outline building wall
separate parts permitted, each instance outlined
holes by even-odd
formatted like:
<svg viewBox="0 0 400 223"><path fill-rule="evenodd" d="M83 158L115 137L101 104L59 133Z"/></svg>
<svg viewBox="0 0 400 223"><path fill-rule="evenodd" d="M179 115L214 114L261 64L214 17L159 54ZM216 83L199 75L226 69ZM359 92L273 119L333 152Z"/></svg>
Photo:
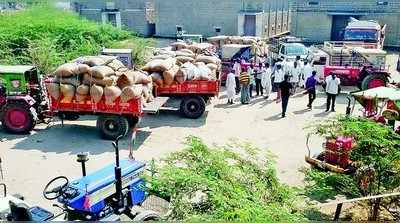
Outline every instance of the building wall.
<svg viewBox="0 0 400 223"><path fill-rule="evenodd" d="M102 22L102 13L106 7L107 2L115 2L115 8L119 10L121 14L121 20L122 26L130 30L142 35L146 36L151 35L151 27L146 17L145 7L147 2L151 2L152 0L95 0L76 0L71 4L78 3L79 5L79 11L80 15L92 20L99 22Z"/></svg>
<svg viewBox="0 0 400 223"><path fill-rule="evenodd" d="M386 37L385 45L390 46L400 46L400 18L400 0L358 0L354 1L344 0L291 0L291 8L293 12L291 16L292 20L291 30L294 35L304 37L316 42L330 41L332 25L332 14L355 15L360 16L360 19L368 20L372 19L377 21L382 24L387 24ZM387 3L382 5L378 4L378 2Z"/></svg>
<svg viewBox="0 0 400 223"><path fill-rule="evenodd" d="M221 33L223 35L237 35L243 32L242 27L239 25L245 23L239 15L241 13L246 12L267 13L271 10L282 9L287 10L288 5L286 1L278 0L201 0L155 0L156 20L156 35L164 37L174 37L176 34L176 26L178 25L183 27L183 29L189 33L196 34L201 34L205 36L210 36L215 35L215 31L214 27L218 26L222 28ZM257 33L261 35L266 34L264 25L268 23L262 19L267 16L256 16L261 19L256 21Z"/></svg>

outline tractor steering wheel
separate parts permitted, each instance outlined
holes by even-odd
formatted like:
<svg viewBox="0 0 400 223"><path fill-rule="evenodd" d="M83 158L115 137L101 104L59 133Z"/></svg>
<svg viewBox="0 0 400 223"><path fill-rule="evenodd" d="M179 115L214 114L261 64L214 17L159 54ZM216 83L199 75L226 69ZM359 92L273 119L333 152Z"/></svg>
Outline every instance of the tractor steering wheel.
<svg viewBox="0 0 400 223"><path fill-rule="evenodd" d="M48 200L54 200L61 196L64 189L68 186L69 182L68 178L64 176L58 176L50 181L45 187L43 191L43 196ZM62 186L58 186L51 188L50 186L56 182L59 181L64 182L63 184L59 184ZM55 195L52 195L53 194Z"/></svg>

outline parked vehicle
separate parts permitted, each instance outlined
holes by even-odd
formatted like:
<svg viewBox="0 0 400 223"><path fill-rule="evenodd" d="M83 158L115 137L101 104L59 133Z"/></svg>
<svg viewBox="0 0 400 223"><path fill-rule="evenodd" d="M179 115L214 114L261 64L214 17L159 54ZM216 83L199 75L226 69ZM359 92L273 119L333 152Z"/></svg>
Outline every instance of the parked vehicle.
<svg viewBox="0 0 400 223"><path fill-rule="evenodd" d="M302 41L301 39L294 37L286 36L288 37L284 37L276 39L272 39L269 47L270 59L271 57L273 63L278 62L276 61L281 60L283 61L285 60L294 61L299 55L302 60L306 60L308 58L309 52L309 51L305 45L301 43Z"/></svg>
<svg viewBox="0 0 400 223"><path fill-rule="evenodd" d="M385 39L385 35L386 25L381 26L378 22L369 20L371 21L358 20L352 17L351 20L348 24L344 31L343 37L343 41L348 42L353 42L356 44L361 42L364 46L366 48L379 49L383 49Z"/></svg>
<svg viewBox="0 0 400 223"><path fill-rule="evenodd" d="M358 86L359 88L364 90L381 86L386 86L389 81L390 74L386 69L386 51L380 49L376 49L359 47L355 47L344 42L325 42L322 47L310 47L310 56L311 62L319 77L323 78L327 76L331 73L334 73L338 75L342 81L343 85L351 85Z"/></svg>

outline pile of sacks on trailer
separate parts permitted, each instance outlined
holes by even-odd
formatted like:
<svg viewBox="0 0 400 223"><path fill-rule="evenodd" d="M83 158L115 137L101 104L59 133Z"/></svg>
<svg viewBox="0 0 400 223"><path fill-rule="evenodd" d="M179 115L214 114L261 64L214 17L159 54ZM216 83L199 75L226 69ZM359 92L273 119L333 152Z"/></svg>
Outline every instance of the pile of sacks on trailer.
<svg viewBox="0 0 400 223"><path fill-rule="evenodd" d="M221 60L216 56L214 54L212 45L208 43L194 43L190 44L185 42L175 42L169 47L154 50L154 55L146 65L142 69L150 74L155 85L160 86L168 86L174 84L181 84L186 81L195 80L213 80L217 79L217 73L221 66Z"/></svg>
<svg viewBox="0 0 400 223"><path fill-rule="evenodd" d="M220 48L225 45L232 44L247 45L251 45L252 47L253 52L252 53L259 56L263 56L268 54L268 46L266 42L260 38L259 37L247 36L213 36L215 37L210 37L207 39L209 43L216 47L216 48Z"/></svg>
<svg viewBox="0 0 400 223"><path fill-rule="evenodd" d="M53 99L58 100L62 103L70 103L74 101L81 103L89 101L96 103L100 102L104 98L107 105L112 105L118 97L123 104L133 99L141 99L143 105L154 100L152 90L153 86L151 77L144 72L127 69L124 64L114 57L110 56L87 56L81 57L70 62L62 65L56 69L54 73L50 75L50 81L46 82L47 91Z"/></svg>

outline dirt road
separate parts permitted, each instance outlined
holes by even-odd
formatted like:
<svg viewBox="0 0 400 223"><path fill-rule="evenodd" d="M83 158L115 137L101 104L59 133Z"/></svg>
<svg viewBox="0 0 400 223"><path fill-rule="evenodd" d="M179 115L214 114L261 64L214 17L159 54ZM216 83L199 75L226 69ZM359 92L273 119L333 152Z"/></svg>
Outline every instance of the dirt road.
<svg viewBox="0 0 400 223"><path fill-rule="evenodd" d="M140 160L148 160L160 158L171 152L182 149L182 143L187 136L192 135L199 136L208 144L224 144L235 138L252 143L261 149L270 150L277 156L277 166L279 177L285 182L291 185L302 185L302 174L298 172L299 168L306 165L304 161L304 156L307 152L305 144L306 132L303 128L320 120L339 113L344 113L347 102L344 94L337 99L337 113L325 113L325 93L318 92L314 110L310 111L305 110L307 102L307 96L300 94L290 99L288 118L280 119L280 105L271 100L266 100L260 97L254 99L250 105L241 105L237 103L230 106L226 105L226 94L222 92L219 99L214 99L207 109L207 115L197 120L184 119L178 113L164 112L158 115L144 117L140 124L135 154L136 158ZM59 175L64 175L71 179L75 179L81 176L80 166L76 161L76 154L80 152L90 152L91 155L87 167L89 173L110 163L115 159L111 142L99 139L95 126L95 117L85 117L79 121L67 122L62 127L60 122L55 122L49 129L44 125L40 125L31 136L18 136L10 135L0 132L0 154L6 182L10 193L19 193L24 195L31 203L51 209L51 202L45 200L42 196L42 190L49 180ZM312 153L318 152L321 147L321 140L317 138L312 138L311 143ZM126 138L122 143L122 157L127 157L128 140ZM399 78L398 74L394 74L394 78ZM350 87L343 90L350 91Z"/></svg>

